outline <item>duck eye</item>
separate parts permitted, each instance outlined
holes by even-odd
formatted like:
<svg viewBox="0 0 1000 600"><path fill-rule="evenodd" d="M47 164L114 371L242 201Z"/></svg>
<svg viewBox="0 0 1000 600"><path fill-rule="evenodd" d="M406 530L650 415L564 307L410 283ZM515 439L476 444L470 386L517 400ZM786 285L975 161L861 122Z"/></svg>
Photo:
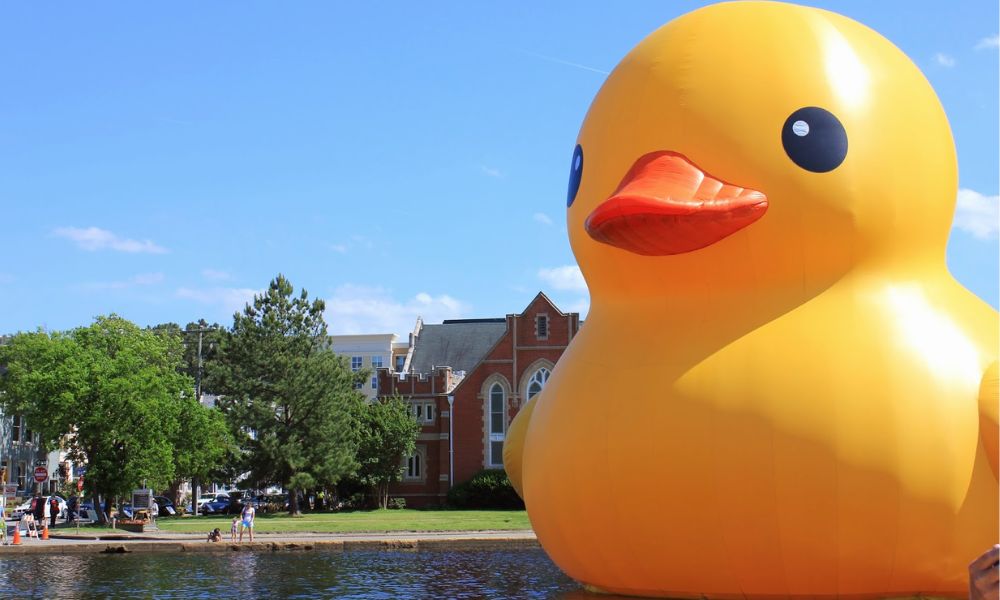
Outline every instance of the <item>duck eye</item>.
<svg viewBox="0 0 1000 600"><path fill-rule="evenodd" d="M846 131L836 116L824 109L816 107L805 107L795 111L787 118L782 129L782 141L785 152L794 163L806 170L818 173L828 172L838 167L846 157L848 146Z"/></svg>
<svg viewBox="0 0 1000 600"><path fill-rule="evenodd" d="M578 144L575 148L572 159L571 166L571 171L569 181L567 197L567 207L572 206L580 186L583 170L583 154L582 147Z"/></svg>

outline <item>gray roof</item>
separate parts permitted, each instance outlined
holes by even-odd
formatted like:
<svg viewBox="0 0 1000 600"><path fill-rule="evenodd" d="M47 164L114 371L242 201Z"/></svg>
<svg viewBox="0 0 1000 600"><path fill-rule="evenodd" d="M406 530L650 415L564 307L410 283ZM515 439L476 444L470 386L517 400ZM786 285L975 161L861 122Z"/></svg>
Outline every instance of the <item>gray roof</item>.
<svg viewBox="0 0 1000 600"><path fill-rule="evenodd" d="M506 332L506 321L501 322L482 320L460 322L453 322L436 325L424 325L415 343L411 363L411 370L420 373L430 373L434 367L449 366L454 371L471 371Z"/></svg>

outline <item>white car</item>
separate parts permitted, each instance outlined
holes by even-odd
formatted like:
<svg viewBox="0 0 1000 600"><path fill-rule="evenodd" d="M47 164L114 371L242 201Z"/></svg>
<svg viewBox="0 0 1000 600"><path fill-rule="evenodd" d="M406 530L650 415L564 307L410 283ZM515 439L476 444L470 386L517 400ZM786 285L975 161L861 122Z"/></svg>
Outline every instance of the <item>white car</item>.
<svg viewBox="0 0 1000 600"><path fill-rule="evenodd" d="M16 520L20 520L24 514L30 511L30 508L32 499L30 497L27 501L15 507L11 513L11 519ZM53 495L59 501L59 518L65 518L67 504L65 499L57 495ZM50 497L46 496L42 498L48 503Z"/></svg>

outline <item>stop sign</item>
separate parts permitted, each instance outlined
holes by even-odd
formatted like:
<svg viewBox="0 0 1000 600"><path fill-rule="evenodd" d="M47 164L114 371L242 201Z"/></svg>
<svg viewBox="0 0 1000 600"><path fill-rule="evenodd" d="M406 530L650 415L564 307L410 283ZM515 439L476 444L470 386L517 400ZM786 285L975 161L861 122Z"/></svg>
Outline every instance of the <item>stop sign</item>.
<svg viewBox="0 0 1000 600"><path fill-rule="evenodd" d="M36 482L41 483L48 479L48 472L46 468L42 466L39 466L34 469L34 478Z"/></svg>

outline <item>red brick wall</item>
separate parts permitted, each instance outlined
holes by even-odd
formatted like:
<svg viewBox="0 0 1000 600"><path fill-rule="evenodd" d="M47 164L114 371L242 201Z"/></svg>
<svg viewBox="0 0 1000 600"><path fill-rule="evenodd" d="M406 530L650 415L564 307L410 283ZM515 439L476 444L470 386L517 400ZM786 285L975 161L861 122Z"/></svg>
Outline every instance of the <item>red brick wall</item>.
<svg viewBox="0 0 1000 600"><path fill-rule="evenodd" d="M527 380L535 371L536 360L543 359L554 365L579 328L578 313L564 315L540 293L520 315L507 315L507 331L483 359L451 392L454 396L454 457L455 483L461 483L483 468L486 460L488 406L483 395L483 385L496 374L502 375L508 387L508 424L525 400L521 396ZM422 427L421 434L445 439L417 440L427 448L426 476L423 483L400 483L391 489L389 494L406 498L408 506L417 507L444 503L449 486L447 480L441 481L440 475L449 475L449 451L448 438L448 418L442 416L448 411L446 387L451 377L450 369L422 381L409 375L404 382L387 369L379 370L379 396L397 393L406 398L424 402L433 397L437 403L435 423ZM542 340L536 334L536 317L540 313L548 316L548 335Z"/></svg>

